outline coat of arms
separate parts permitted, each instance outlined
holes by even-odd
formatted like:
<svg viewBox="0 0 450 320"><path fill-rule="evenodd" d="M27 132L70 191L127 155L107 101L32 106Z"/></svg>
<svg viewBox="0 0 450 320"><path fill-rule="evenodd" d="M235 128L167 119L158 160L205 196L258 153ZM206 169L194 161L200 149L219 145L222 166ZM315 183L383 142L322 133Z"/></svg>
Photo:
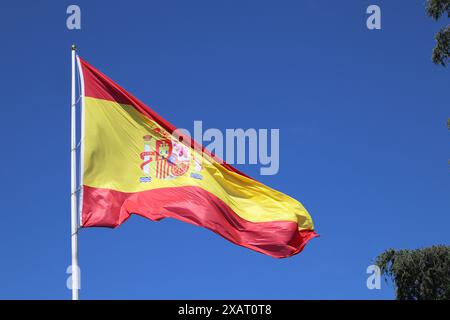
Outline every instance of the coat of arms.
<svg viewBox="0 0 450 320"><path fill-rule="evenodd" d="M169 135L158 128L154 129L157 136L147 135L143 136L144 148L140 155L140 157L143 161L140 166L143 172L147 176L154 176L159 179L173 179L184 175L189 171L191 159L191 153L190 148L181 142L171 138ZM194 171L201 171L201 166L195 165Z"/></svg>

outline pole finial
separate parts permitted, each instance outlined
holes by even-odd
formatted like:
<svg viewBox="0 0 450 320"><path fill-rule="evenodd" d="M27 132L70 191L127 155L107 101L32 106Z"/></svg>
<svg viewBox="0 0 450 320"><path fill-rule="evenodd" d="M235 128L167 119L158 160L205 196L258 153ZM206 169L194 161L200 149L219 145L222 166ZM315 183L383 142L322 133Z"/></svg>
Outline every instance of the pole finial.
<svg viewBox="0 0 450 320"><path fill-rule="evenodd" d="M71 48L74 52L76 49L76 45L74 44L72 44Z"/></svg>

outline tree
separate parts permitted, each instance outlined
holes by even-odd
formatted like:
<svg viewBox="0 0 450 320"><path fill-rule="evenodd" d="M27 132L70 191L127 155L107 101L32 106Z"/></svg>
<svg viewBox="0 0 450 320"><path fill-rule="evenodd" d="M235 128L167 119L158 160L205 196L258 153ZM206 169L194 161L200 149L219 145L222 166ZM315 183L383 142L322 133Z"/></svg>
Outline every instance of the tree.
<svg viewBox="0 0 450 320"><path fill-rule="evenodd" d="M376 263L380 268L386 280L390 279L396 287L396 295L398 300L446 300L450 299L450 246L440 245L422 249L410 250L399 250L389 249L377 257Z"/></svg>
<svg viewBox="0 0 450 320"><path fill-rule="evenodd" d="M447 62L450 58L450 25L441 28L439 32L435 35L436 45L433 51L432 55L432 59L435 64L441 64L442 66L446 66ZM450 0L427 0L426 9L427 15L437 21L443 16L447 15L448 18L450 18Z"/></svg>

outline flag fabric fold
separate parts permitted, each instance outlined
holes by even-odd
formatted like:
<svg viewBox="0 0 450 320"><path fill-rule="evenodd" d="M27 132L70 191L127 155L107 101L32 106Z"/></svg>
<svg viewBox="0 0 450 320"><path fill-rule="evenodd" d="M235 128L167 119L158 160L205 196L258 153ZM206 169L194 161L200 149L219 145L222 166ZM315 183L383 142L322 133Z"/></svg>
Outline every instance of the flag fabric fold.
<svg viewBox="0 0 450 320"><path fill-rule="evenodd" d="M317 236L310 215L300 202L251 178L215 156L197 142L177 131L173 125L84 60L79 58L80 77L82 82L83 94L81 161L81 227L117 227L134 214L156 221L169 217L209 229L236 244L276 258L289 257L301 251L309 240Z"/></svg>

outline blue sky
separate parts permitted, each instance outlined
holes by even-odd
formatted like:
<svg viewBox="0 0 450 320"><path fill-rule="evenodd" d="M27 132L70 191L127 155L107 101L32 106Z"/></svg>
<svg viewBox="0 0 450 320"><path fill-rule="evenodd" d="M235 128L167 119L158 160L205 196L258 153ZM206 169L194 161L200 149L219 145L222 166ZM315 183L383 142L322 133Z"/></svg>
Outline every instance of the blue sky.
<svg viewBox="0 0 450 320"><path fill-rule="evenodd" d="M310 211L321 238L312 240L302 254L281 261L234 245L205 229L169 219L155 223L136 216L117 229L87 229L80 232L81 299L146 299L394 299L393 288L383 282L381 290L367 290L366 269L377 255L387 248L416 248L450 242L450 225L449 133L445 123L449 115L450 70L433 65L430 58L434 34L444 22L436 23L425 16L423 1L140 1L124 1L76 1L82 12L82 31L66 30L66 9L70 2L1 2L0 11L2 113L0 131L2 138L1 165L0 298L39 299L69 299L70 292L65 286L70 254L70 44L76 41L81 56L112 78L177 126L191 129L194 120L201 120L206 128L280 128L280 172L274 176L259 176L259 167L241 165L240 169L267 184L300 200ZM382 31L369 31L366 27L366 7L376 3L382 8Z"/></svg>

